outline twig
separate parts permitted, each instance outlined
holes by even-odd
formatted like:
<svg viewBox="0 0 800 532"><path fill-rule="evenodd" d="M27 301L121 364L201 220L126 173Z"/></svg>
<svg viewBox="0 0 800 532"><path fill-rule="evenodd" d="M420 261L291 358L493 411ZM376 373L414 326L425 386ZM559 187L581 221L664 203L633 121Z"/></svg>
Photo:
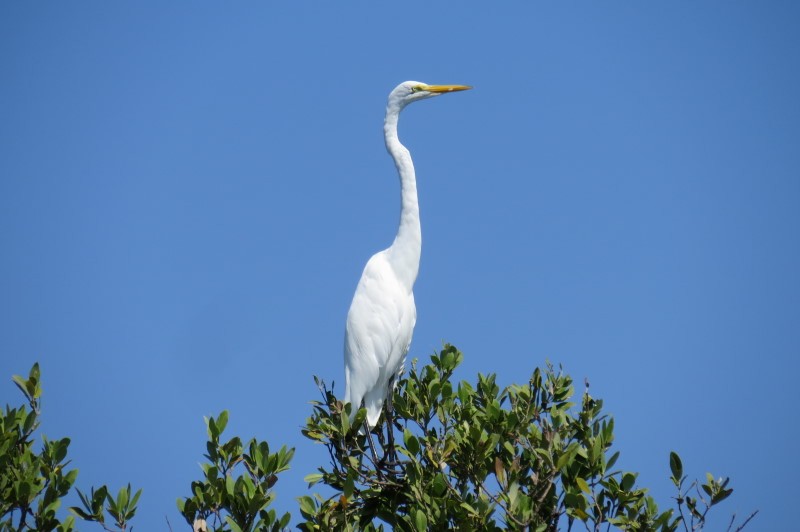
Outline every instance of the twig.
<svg viewBox="0 0 800 532"><path fill-rule="evenodd" d="M759 510L756 510L750 514L750 515L742 524L738 526L734 532L741 532L748 523L755 517ZM737 514L732 514L731 521L727 530L729 532L734 524L735 519Z"/></svg>
<svg viewBox="0 0 800 532"><path fill-rule="evenodd" d="M478 490L484 492L493 502L499 506L505 511L505 515L511 519L515 524L521 527L524 527L528 524L519 520L513 515L510 513L509 508L506 507L501 500L499 500L491 493L480 483L478 482L476 486ZM455 494L460 496L452 487L448 481L447 485Z"/></svg>

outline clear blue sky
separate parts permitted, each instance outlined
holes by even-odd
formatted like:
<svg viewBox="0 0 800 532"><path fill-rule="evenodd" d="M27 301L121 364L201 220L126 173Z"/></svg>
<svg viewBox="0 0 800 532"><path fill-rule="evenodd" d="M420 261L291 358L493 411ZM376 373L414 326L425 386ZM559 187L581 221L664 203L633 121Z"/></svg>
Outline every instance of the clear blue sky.
<svg viewBox="0 0 800 532"><path fill-rule="evenodd" d="M51 438L69 435L79 486L132 484L145 489L134 525L141 530L181 529L175 498L188 494L206 445L203 416L230 409L229 433L297 447L293 468L277 484L278 508L297 513L294 498L306 492L302 478L328 459L323 449L302 438L299 431L317 394L311 375L343 385L343 320L366 258L391 243L399 217L398 179L383 146L381 127L386 95L402 80L475 85L475 90L414 104L402 116L399 135L415 157L422 213L424 255L416 289L418 322L410 356L424 360L446 340L466 353L459 379L495 371L501 384L522 381L548 358L591 388L615 417L621 463L668 504L668 452L678 450L690 476L731 475L735 492L712 520L712 530L723 529L731 512L762 511L751 530L785 530L796 502L800 329L800 4L791 1L427 3L151 2L7 2L0 4L0 395L10 405L22 400L9 378L41 361L45 388L43 430Z"/></svg>

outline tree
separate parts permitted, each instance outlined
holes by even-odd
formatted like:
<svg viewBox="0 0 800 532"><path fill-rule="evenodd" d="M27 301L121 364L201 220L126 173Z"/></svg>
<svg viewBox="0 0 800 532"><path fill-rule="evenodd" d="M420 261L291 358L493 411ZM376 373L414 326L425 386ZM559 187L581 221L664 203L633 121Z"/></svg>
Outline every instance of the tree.
<svg viewBox="0 0 800 532"><path fill-rule="evenodd" d="M602 413L602 401L591 397L587 386L578 405L572 402L574 387L572 378L548 364L544 370L536 368L526 384L499 388L493 375L480 375L474 385L464 381L454 385L451 376L464 357L456 348L448 344L423 368L413 364L407 377L400 380L392 401L396 413L393 429L403 436L397 450L403 458L396 462L389 451L380 456L366 451L368 438L361 429L366 411L360 410L350 424L351 405L344 405L317 379L322 395L302 433L327 447L331 463L306 478L310 485L321 483L334 490L332 497L301 496L302 530L382 530L382 522L398 530L442 530L455 528L481 530L519 529L536 531L569 530L578 522L591 531L612 525L624 530L702 530L709 509L730 496L729 480L708 475L705 484L688 483L678 453L670 453L671 478L677 490L677 509L661 510L645 488L636 485L637 474L613 469L620 453L612 451L614 420Z"/></svg>
<svg viewBox="0 0 800 532"><path fill-rule="evenodd" d="M68 532L76 529L74 516L68 516L62 520L57 517L62 498L71 490L78 476L78 469L66 470L71 461L66 460L70 439L49 440L43 436L40 452L34 449L34 434L39 427L41 400L40 368L37 362L32 367L27 378L16 375L12 378L29 403L18 408L6 407L0 422L0 530L22 531L27 530ZM134 515L141 490L133 494L130 485L119 490L116 498L112 497L105 485L96 490L92 488L90 496L77 491L86 509L71 507L72 512L85 520L99 523L107 531L115 530L106 525L106 513L110 516L118 530L124 531Z"/></svg>
<svg viewBox="0 0 800 532"><path fill-rule="evenodd" d="M201 465L205 478L191 483L192 496L177 499L178 508L188 523L198 530L208 530L208 521L212 522L212 531L276 531L284 529L289 523L291 517L288 512L278 519L275 510L268 508L275 496L271 489L277 481L277 475L288 469L295 450L283 447L276 453L270 454L268 442L251 439L245 449L239 437L234 437L222 444L219 438L228 423L228 412L224 411L216 418L206 418L208 437L206 463Z"/></svg>
<svg viewBox="0 0 800 532"><path fill-rule="evenodd" d="M620 453L612 452L614 421L602 412L602 401L590 396L587 385L578 404L572 401L575 391L571 377L549 365L535 369L527 383L500 389L493 375L479 375L475 383L452 381L453 373L464 357L455 347L447 345L424 366L413 364L392 395L396 449L388 449L386 428L373 429L379 444L368 450L369 436L362 429L366 413L362 408L350 424L351 405L345 405L316 377L322 395L302 431L305 436L327 447L330 462L305 478L310 485L323 484L329 493L299 496L300 530L445 530L570 530L578 524L589 530L607 530L612 526L624 530L696 531L704 527L709 510L731 495L729 480L708 474L704 483L688 482L678 453L670 453L669 468L676 489L675 508L660 509L646 488L636 485L637 474L613 469ZM62 498L74 487L78 472L66 458L70 439L43 440L37 453L34 434L39 425L41 388L39 366L35 363L27 378L12 377L29 404L14 408L7 406L0 422L0 530L75 531L75 517L98 524L106 530L128 531L141 494L127 485L112 496L105 485L86 494L76 489L83 507L72 507L64 519L57 517ZM191 496L178 498L177 507L193 531L238 532L283 530L290 524L290 513L279 517L271 507L278 475L288 469L295 450L284 447L273 453L266 441L221 438L229 419L227 410L206 419L208 438L202 479L190 483ZM732 518L728 530L742 530L755 513L737 526Z"/></svg>

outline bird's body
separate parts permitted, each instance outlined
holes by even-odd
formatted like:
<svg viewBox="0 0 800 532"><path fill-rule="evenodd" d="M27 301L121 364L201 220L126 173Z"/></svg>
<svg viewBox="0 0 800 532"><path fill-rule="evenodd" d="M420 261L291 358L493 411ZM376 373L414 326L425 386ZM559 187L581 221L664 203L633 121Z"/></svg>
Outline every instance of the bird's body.
<svg viewBox="0 0 800 532"><path fill-rule="evenodd" d="M346 376L346 388L345 401L353 403L353 413L362 398L367 411L367 423L373 428L378 422L383 405L394 379L402 373L406 355L409 349L416 320L416 310L413 293L408 287L399 281L392 268L388 250L384 250L371 258L366 265L348 314L345 344Z"/></svg>
<svg viewBox="0 0 800 532"><path fill-rule="evenodd" d="M387 150L394 160L400 178L401 190L401 211L399 228L394 241L390 247L372 256L366 265L356 289L347 317L344 348L346 389L344 401L352 404L351 419L363 403L367 411L367 423L370 428L378 424L383 405L397 377L402 374L406 355L409 349L416 320L416 312L413 289L418 272L421 252L421 229L414 167L409 151L400 143L397 133L399 114L408 103L440 94L470 88L463 86L435 86L409 81L399 85L389 94L384 125L384 133Z"/></svg>

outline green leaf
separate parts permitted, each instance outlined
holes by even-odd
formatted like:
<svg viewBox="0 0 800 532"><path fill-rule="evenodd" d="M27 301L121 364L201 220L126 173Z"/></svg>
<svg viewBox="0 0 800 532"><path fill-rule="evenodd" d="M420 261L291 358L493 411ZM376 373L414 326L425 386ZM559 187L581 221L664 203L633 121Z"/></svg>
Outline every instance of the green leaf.
<svg viewBox="0 0 800 532"><path fill-rule="evenodd" d="M232 477L229 475L225 477L225 490L229 497L234 497L235 491L235 484L236 484Z"/></svg>
<svg viewBox="0 0 800 532"><path fill-rule="evenodd" d="M611 469L617 461L620 455L620 451L617 451L609 458L606 465L607 469Z"/></svg>
<svg viewBox="0 0 800 532"><path fill-rule="evenodd" d="M107 499L111 500L107 487L104 485L96 490L92 488L91 495L92 498L91 503L91 509L95 515L102 515L102 508L104 503Z"/></svg>
<svg viewBox="0 0 800 532"><path fill-rule="evenodd" d="M39 381L41 376L39 363L37 361L32 367L29 373L29 380L34 382L34 383L38 384Z"/></svg>
<svg viewBox="0 0 800 532"><path fill-rule="evenodd" d="M130 493L130 484L126 487L122 487L118 492L116 506L118 508L121 510L125 509L127 507Z"/></svg>
<svg viewBox="0 0 800 532"><path fill-rule="evenodd" d="M681 460L678 454L674 452L670 452L670 456L669 461L670 467L674 481L680 482L683 477L683 468Z"/></svg>
<svg viewBox="0 0 800 532"><path fill-rule="evenodd" d="M28 414L24 422L23 429L23 434L26 435L30 434L36 427L36 423L38 416L35 410L28 413Z"/></svg>
<svg viewBox="0 0 800 532"><path fill-rule="evenodd" d="M78 507L70 507L70 511L74 513L84 520L91 521L93 520L93 516L82 509Z"/></svg>
<svg viewBox="0 0 800 532"><path fill-rule="evenodd" d="M500 456L495 457L494 469L495 475L501 487L505 485L506 481L506 474L504 466Z"/></svg>
<svg viewBox="0 0 800 532"><path fill-rule="evenodd" d="M458 386L458 395L459 399L462 404L468 404L472 395L474 395L474 390L471 386L467 381L462 381Z"/></svg>
<svg viewBox="0 0 800 532"><path fill-rule="evenodd" d="M235 522L231 516L225 516L225 519L232 532L243 532L241 527Z"/></svg>
<svg viewBox="0 0 800 532"><path fill-rule="evenodd" d="M569 508L567 511L568 515L576 517L581 521L585 521L589 519L589 515L581 508Z"/></svg>
<svg viewBox="0 0 800 532"><path fill-rule="evenodd" d="M591 491L587 483L583 478L579 477L577 478L576 479L576 483L579 488L585 493L589 494L592 492Z"/></svg>
<svg viewBox="0 0 800 532"><path fill-rule="evenodd" d="M416 530L421 531L425 531L428 527L428 523L427 518L424 511L417 509L415 516L415 520Z"/></svg>
<svg viewBox="0 0 800 532"><path fill-rule="evenodd" d="M437 473L433 480L432 489L432 493L435 497L439 497L443 496L446 491L448 485L447 481L442 473Z"/></svg>
<svg viewBox="0 0 800 532"><path fill-rule="evenodd" d="M343 494L346 499L351 499L355 490L355 481L358 471L357 469L350 469L345 480L344 485L342 490Z"/></svg>
<svg viewBox="0 0 800 532"><path fill-rule="evenodd" d="M219 434L223 433L227 425L229 417L229 413L227 410L223 410L219 415L216 420L216 426Z"/></svg>
<svg viewBox="0 0 800 532"><path fill-rule="evenodd" d="M214 441L218 440L219 432L216 425L215 419L212 417L206 418L208 436L210 440Z"/></svg>
<svg viewBox="0 0 800 532"><path fill-rule="evenodd" d="M558 457L556 464L556 468L560 470L572 462L576 455L579 447L577 442L572 442L568 447L561 456Z"/></svg>
<svg viewBox="0 0 800 532"><path fill-rule="evenodd" d="M63 439L55 443L55 454L54 458L57 464L58 463L62 462L66 457L68 451L68 447L70 443L70 438L64 438Z"/></svg>
<svg viewBox="0 0 800 532"><path fill-rule="evenodd" d="M456 355L454 351L448 350L442 358L442 364L443 369L447 370L451 370L455 368Z"/></svg>
<svg viewBox="0 0 800 532"><path fill-rule="evenodd" d="M564 497L564 503L567 508L584 509L586 508L587 504L586 500L582 494L578 493L566 493Z"/></svg>
<svg viewBox="0 0 800 532"><path fill-rule="evenodd" d="M418 439L412 434L410 430L406 428L404 431L404 443L407 450L413 455L417 455L420 451L420 447Z"/></svg>
<svg viewBox="0 0 800 532"><path fill-rule="evenodd" d="M135 494L131 500L129 504L130 512L129 510L130 517L126 517L126 520L131 518L133 517L133 513L136 509L137 504L142 492L142 491L141 487Z"/></svg>
<svg viewBox="0 0 800 532"><path fill-rule="evenodd" d="M299 503L301 513L307 518L311 518L316 515L316 505L314 500L311 496L302 496L297 499Z"/></svg>
<svg viewBox="0 0 800 532"><path fill-rule="evenodd" d="M78 469L74 469L67 472L64 476L64 480L66 484L69 488L73 486L78 475Z"/></svg>
<svg viewBox="0 0 800 532"><path fill-rule="evenodd" d="M27 399L32 399L28 392L26 384L28 382L21 376L17 375L13 375L12 380L16 385L20 389Z"/></svg>
<svg viewBox="0 0 800 532"><path fill-rule="evenodd" d="M712 505L716 504L724 500L730 496L734 489L730 488L731 489L723 489L713 496L711 501Z"/></svg>
<svg viewBox="0 0 800 532"><path fill-rule="evenodd" d="M477 511L472 506L465 502L460 503L460 507L466 510L471 516L476 517L479 515Z"/></svg>
<svg viewBox="0 0 800 532"><path fill-rule="evenodd" d="M620 485L623 491L629 492L633 488L636 479L636 475L629 472L624 473L624 474Z"/></svg>
<svg viewBox="0 0 800 532"><path fill-rule="evenodd" d="M322 480L323 476L323 474L319 473L311 473L313 474L306 475L304 478L304 482L307 482L309 486L310 487L316 484Z"/></svg>

